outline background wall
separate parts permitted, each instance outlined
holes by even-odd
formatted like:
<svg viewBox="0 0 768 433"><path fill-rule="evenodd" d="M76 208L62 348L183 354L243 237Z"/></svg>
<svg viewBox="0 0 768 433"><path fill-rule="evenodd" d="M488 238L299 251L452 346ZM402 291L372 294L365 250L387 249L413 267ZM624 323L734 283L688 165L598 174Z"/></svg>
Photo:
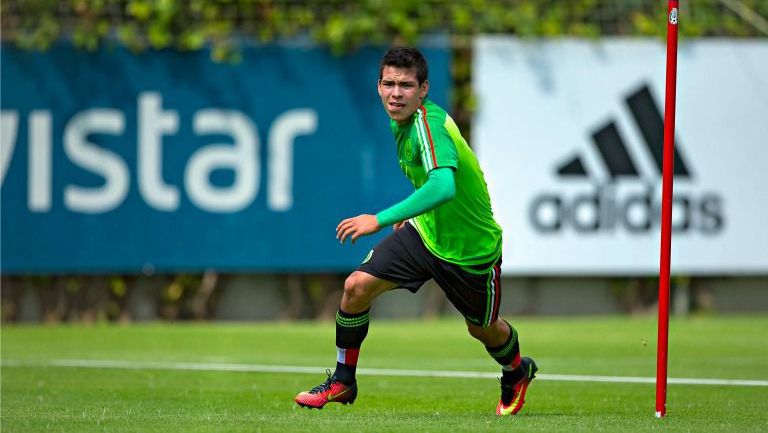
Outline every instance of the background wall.
<svg viewBox="0 0 768 433"><path fill-rule="evenodd" d="M489 179L496 212L505 229L506 294L501 311L510 314L584 314L641 313L654 309L657 231L651 219L658 179L646 126L639 126L626 97L649 95L658 116L663 76L664 4L649 1L563 2L492 1L452 4L437 1L395 4L383 10L373 2L230 2L153 2L111 0L102 2L2 2L2 134L0 207L0 262L3 321L24 321L330 318L336 307L345 276L384 233L350 246L338 247L330 231L341 218L382 208L404 196L410 189L395 165L387 122L374 90L378 58L389 44L419 44L431 62L431 97L448 108L477 151ZM768 250L761 225L768 197L763 187L768 86L759 71L765 69L768 5L762 1L682 2L678 150L690 173L679 173L676 190L696 199L688 209L679 201L674 219L680 228L692 208L692 228L723 224L720 233L678 233L673 247L674 301L676 311L732 312L768 310ZM572 224L555 234L531 231L531 196L559 188L574 197L604 190L606 184L627 197L639 193L638 207L625 207L631 225L649 221L648 230L632 234L620 227L599 236L578 229L594 226L609 199L594 194L569 210ZM375 313L388 318L456 314L432 285L413 297L401 292L381 298ZM613 172L616 154L637 164L637 173ZM544 227L557 223L551 208L540 209ZM713 190L720 202L712 204L703 198Z"/></svg>

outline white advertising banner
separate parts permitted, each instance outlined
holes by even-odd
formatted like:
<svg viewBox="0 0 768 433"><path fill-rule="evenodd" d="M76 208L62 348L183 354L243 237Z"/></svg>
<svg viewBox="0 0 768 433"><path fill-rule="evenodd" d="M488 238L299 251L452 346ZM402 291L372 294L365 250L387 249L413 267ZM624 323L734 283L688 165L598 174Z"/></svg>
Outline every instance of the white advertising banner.
<svg viewBox="0 0 768 433"><path fill-rule="evenodd" d="M471 139L487 178L496 216L504 230L504 272L516 275L653 275L659 272L661 180L666 49L662 41L650 39L552 40L533 41L491 36L477 38L474 43L473 87L479 102ZM768 274L768 41L708 39L682 42L678 54L675 170L671 267L673 274L709 275Z"/></svg>

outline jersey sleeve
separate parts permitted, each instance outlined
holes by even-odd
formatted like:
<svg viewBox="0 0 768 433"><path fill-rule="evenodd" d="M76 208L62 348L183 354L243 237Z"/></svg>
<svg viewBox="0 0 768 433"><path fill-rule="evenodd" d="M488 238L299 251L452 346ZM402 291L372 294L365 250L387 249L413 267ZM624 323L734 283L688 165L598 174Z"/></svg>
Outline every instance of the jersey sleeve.
<svg viewBox="0 0 768 433"><path fill-rule="evenodd" d="M443 167L450 167L455 170L458 166L458 157L456 147L445 126L445 117L437 115L430 115L424 106L417 110L416 126L422 163L424 168L427 173L434 168Z"/></svg>
<svg viewBox="0 0 768 433"><path fill-rule="evenodd" d="M414 217L437 207L444 203L453 199L455 195L455 180L453 170L446 167L443 167L430 171L427 182L402 201L376 214L377 220L380 226L384 227Z"/></svg>

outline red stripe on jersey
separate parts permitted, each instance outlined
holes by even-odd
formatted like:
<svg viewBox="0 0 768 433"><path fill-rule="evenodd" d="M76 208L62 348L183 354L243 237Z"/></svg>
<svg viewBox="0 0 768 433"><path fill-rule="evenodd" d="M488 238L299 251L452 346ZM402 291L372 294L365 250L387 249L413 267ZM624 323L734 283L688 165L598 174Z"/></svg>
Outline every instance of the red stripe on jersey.
<svg viewBox="0 0 768 433"><path fill-rule="evenodd" d="M431 155L434 167L437 168L438 166L435 153L433 140L432 139L431 134L427 120L427 112L426 108L422 105L421 107L423 120L425 127L430 148Z"/></svg>

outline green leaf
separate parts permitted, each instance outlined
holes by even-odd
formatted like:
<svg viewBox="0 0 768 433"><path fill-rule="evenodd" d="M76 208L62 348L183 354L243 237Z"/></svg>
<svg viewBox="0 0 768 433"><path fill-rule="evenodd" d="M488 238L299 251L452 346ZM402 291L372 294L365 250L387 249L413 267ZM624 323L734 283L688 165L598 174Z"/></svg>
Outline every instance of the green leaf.
<svg viewBox="0 0 768 433"><path fill-rule="evenodd" d="M161 49L166 48L170 45L173 38L169 28L162 22L155 21L151 23L148 29L148 40L151 46L155 49Z"/></svg>
<svg viewBox="0 0 768 433"><path fill-rule="evenodd" d="M126 9L126 13L130 16L140 21L146 21L150 18L152 11L151 5L147 2L140 0L130 0L127 5Z"/></svg>
<svg viewBox="0 0 768 433"><path fill-rule="evenodd" d="M184 50L198 50L204 47L206 41L205 34L200 29L194 29L183 32L180 36L179 39L180 48Z"/></svg>

